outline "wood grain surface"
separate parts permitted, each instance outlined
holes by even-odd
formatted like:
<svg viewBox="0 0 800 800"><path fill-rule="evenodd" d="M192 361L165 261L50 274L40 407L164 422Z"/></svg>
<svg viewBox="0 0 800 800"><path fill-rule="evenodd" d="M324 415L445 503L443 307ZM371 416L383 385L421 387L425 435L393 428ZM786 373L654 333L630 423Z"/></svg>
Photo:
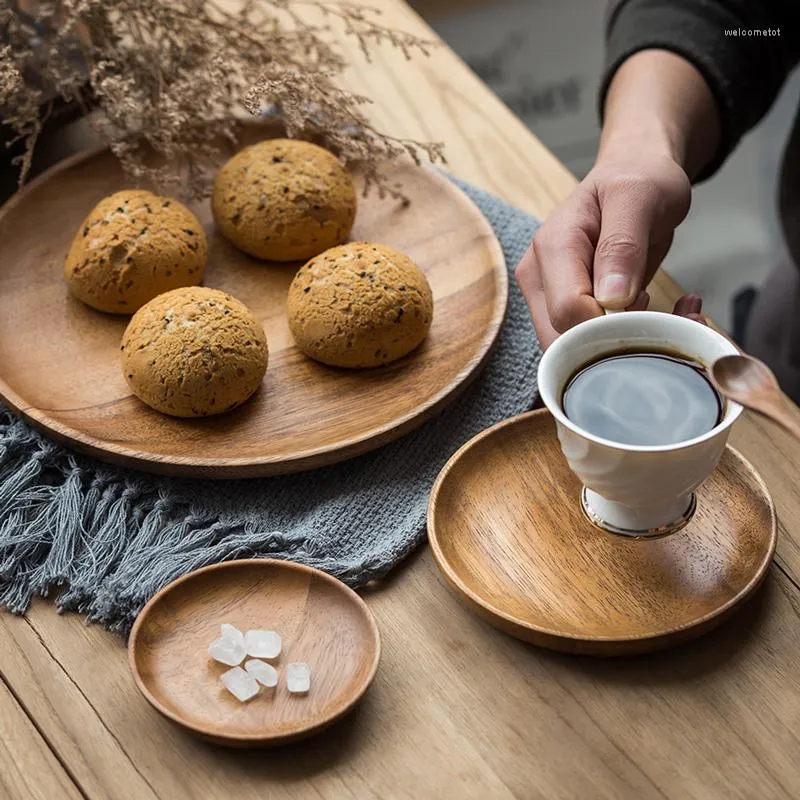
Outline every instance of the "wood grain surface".
<svg viewBox="0 0 800 800"><path fill-rule="evenodd" d="M130 393L119 364L119 343L129 318L104 314L87 307L70 295L62 278L63 256L86 214L101 198L126 186L114 156L105 151L63 163L41 177L0 211L0 236L4 242L0 264L0 396L39 428L79 450L116 463L171 475L237 478L293 472L333 463L381 446L420 425L465 389L486 362L504 319L508 290L508 276L502 252L490 226L470 200L442 175L407 164L389 168L390 180L401 186L413 202L406 208L393 199L361 198L352 239L385 243L409 255L425 271L434 295L434 318L428 337L416 351L385 367L369 370L334 369L305 357L294 344L286 318L286 294L299 265L261 262L235 249L215 230L208 201L192 208L206 229L210 246L205 285L227 291L250 308L265 326L270 352L270 365L262 387L248 403L223 416L191 420L168 417L148 408ZM255 127L247 127L243 144L258 139Z"/></svg>
<svg viewBox="0 0 800 800"><path fill-rule="evenodd" d="M25 619L0 614L0 672L84 796L96 800L231 800L562 800L795 800L800 794L800 587L800 447L771 423L746 415L733 432L732 443L760 471L775 501L780 526L776 562L763 587L733 620L692 643L659 654L607 661L560 654L526 644L493 628L452 596L426 548L414 556L390 579L363 593L381 631L382 659L374 684L352 714L315 738L272 751L238 751L205 744L154 712L135 687L120 640L74 615L59 616L49 602L38 601ZM381 49L367 66L351 41L341 37L342 50L353 65L345 84L376 101L367 110L375 125L395 135L444 140L452 172L543 218L572 191L574 178L445 45L429 58L406 62L402 55ZM351 0L382 9L382 23L436 38L401 0ZM667 310L681 292L663 271L649 287L655 308Z"/></svg>
<svg viewBox="0 0 800 800"><path fill-rule="evenodd" d="M325 573L297 564L265 559L235 561L200 569L168 585L149 602L136 621L129 640L129 659L137 685L151 704L169 719L210 741L240 747L284 744L320 731L348 713L365 692L374 677L380 656L380 639L372 614L358 595ZM282 636L282 652L274 664L280 674L278 687L265 689L247 703L241 703L220 683L220 675L229 668L209 658L207 647L220 636L220 626L226 622L242 630L275 630ZM290 662L307 662L311 671L311 689L307 695L291 695L286 688L285 669Z"/></svg>
<svg viewBox="0 0 800 800"><path fill-rule="evenodd" d="M6 684L0 681L0 716L2 720L3 734L0 738L0 795L4 798L24 798L32 800L51 800L58 797L67 800L78 800L81 796L78 789L34 726L31 720L19 705Z"/></svg>
<svg viewBox="0 0 800 800"><path fill-rule="evenodd" d="M692 639L719 624L760 586L772 561L777 537L775 510L767 489L748 462L729 447L713 475L697 490L697 512L683 531L662 538L639 540L614 536L592 525L579 505L581 485L562 455L551 414L543 409L501 423L471 439L448 463L433 486L428 513L428 533L434 558L449 583L463 600L499 628L529 642L567 652L612 656L656 651Z"/></svg>

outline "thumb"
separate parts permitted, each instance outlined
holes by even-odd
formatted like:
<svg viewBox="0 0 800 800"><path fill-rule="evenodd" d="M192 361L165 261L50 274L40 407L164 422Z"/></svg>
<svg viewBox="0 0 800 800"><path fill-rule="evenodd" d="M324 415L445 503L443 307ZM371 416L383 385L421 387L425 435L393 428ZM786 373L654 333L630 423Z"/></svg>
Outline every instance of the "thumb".
<svg viewBox="0 0 800 800"><path fill-rule="evenodd" d="M595 298L601 306L611 309L622 309L630 307L645 287L651 224L651 213L645 204L625 193L615 192L608 197L602 209L601 228L594 256L593 269Z"/></svg>

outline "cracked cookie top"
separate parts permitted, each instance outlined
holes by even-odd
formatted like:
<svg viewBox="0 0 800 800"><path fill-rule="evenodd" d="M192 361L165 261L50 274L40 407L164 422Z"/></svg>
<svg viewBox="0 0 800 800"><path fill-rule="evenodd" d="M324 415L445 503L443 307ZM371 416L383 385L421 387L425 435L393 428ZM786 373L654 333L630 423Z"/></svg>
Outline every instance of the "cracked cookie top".
<svg viewBox="0 0 800 800"><path fill-rule="evenodd" d="M132 318L124 334L121 348L122 362L125 378L135 395L149 406L163 413L180 417L200 417L219 414L231 410L247 400L260 386L268 364L268 348L263 326L246 306L227 293L204 287L189 287L171 291L159 296L140 309Z"/></svg>
<svg viewBox="0 0 800 800"><path fill-rule="evenodd" d="M77 232L65 260L64 275L72 293L86 304L101 311L119 314L131 314L158 295L175 288L196 285L202 282L207 258L207 243L205 233L197 218L179 201L141 190L125 190L102 199L89 214Z"/></svg>
<svg viewBox="0 0 800 800"><path fill-rule="evenodd" d="M355 187L349 174L330 151L307 142L283 139L262 142L243 149L224 165L217 175L213 186L212 209L217 228L236 247L257 258L276 261L305 260L345 241L354 223L357 203Z"/></svg>
<svg viewBox="0 0 800 800"><path fill-rule="evenodd" d="M311 260L298 271L289 289L287 304L289 326L299 348L311 358L333 366L356 368L369 368L389 363L404 356L421 344L430 329L433 313L433 296L426 277L420 268L407 256L384 245L355 242L331 249Z"/></svg>

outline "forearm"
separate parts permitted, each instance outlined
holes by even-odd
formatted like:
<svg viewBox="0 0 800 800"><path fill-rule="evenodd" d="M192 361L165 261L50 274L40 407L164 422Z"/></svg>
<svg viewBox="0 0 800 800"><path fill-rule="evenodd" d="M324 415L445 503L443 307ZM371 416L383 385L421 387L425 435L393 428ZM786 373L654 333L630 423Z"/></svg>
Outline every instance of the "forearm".
<svg viewBox="0 0 800 800"><path fill-rule="evenodd" d="M719 114L712 94L704 78L694 66L682 57L664 50L652 49L634 53L615 73L605 98L603 130L598 160L610 160L634 152L668 156L676 161L692 179L711 161L719 146L720 132Z"/></svg>
<svg viewBox="0 0 800 800"><path fill-rule="evenodd" d="M800 2L795 0L638 0L612 0L613 10L609 17L606 39L606 68L600 94L602 107L610 107L605 97L611 84L624 87L626 96L631 93L626 81L617 82L618 72L630 72L629 66L643 52L669 52L691 64L702 77L717 109L717 148L710 157L706 157L702 126L691 122L696 119L698 94L706 96L694 72L684 70L687 88L679 87L674 77L677 67L670 67L672 91L662 93L655 104L687 101L686 113L677 108L677 118L687 126L678 131L677 146L686 146L687 167L696 181L707 178L720 166L739 141L768 111L786 77L800 59L800 41L795 33L800 29ZM658 65L651 70L649 90L657 90L660 76L655 73ZM654 103L646 97L648 89L642 83L641 100L649 109ZM679 141L686 132L690 137L684 142ZM659 107L659 113L666 113L670 109ZM699 169L695 161L705 161ZM615 123L608 131L617 130Z"/></svg>

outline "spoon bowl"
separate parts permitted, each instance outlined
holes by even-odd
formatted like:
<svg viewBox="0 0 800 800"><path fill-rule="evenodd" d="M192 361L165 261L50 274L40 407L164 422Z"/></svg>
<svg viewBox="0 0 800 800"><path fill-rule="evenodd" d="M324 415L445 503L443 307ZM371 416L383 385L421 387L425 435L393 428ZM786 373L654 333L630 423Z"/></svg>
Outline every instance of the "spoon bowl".
<svg viewBox="0 0 800 800"><path fill-rule="evenodd" d="M800 412L794 404L781 390L776 377L766 364L750 355L740 354L725 356L715 361L709 369L709 377L713 385L724 397L761 414L775 421L800 440Z"/></svg>
<svg viewBox="0 0 800 800"><path fill-rule="evenodd" d="M715 387L729 398L737 402L750 399L756 394L761 395L765 393L770 395L779 390L779 386L775 375L763 362L748 355L728 355L717 360L711 367L711 374Z"/></svg>

